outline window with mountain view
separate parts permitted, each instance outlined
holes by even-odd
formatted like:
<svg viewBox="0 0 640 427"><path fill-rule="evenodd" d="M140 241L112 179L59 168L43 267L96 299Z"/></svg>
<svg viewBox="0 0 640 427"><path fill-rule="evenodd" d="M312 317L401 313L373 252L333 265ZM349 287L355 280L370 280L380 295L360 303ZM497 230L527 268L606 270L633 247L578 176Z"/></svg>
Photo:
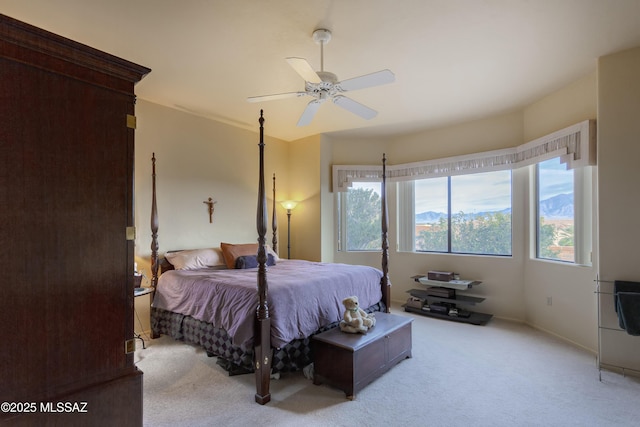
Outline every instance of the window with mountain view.
<svg viewBox="0 0 640 427"><path fill-rule="evenodd" d="M401 252L445 253L474 255L509 256L513 255L512 204L512 170L495 171L402 181L397 182L395 193L397 208L396 249ZM580 167L570 170L557 157L527 167L532 191L529 206L533 225L531 251L532 258L584 265L592 264L593 182L596 171L591 167ZM338 248L342 251L379 251L381 246L381 183L354 182L348 191L338 193ZM523 207L517 206L516 210L524 214ZM525 237L516 235L517 242Z"/></svg>
<svg viewBox="0 0 640 427"><path fill-rule="evenodd" d="M524 252L529 259L588 266L593 264L595 184L598 172L595 166L593 122L585 121L511 149L505 149L392 165L387 176L391 184L391 245L398 253L435 253L488 256L521 256ZM358 179L373 179L381 177L371 165L333 165L337 209L338 251L380 250L380 184L353 182Z"/></svg>
<svg viewBox="0 0 640 427"><path fill-rule="evenodd" d="M511 255L512 249L511 202L512 182L511 170L417 180L414 184L415 251L430 252L443 252L464 254Z"/></svg>
<svg viewBox="0 0 640 427"><path fill-rule="evenodd" d="M547 259L570 262L576 262L574 226L574 171L567 169L565 164L561 163L559 157L539 163L537 169L537 258Z"/></svg>

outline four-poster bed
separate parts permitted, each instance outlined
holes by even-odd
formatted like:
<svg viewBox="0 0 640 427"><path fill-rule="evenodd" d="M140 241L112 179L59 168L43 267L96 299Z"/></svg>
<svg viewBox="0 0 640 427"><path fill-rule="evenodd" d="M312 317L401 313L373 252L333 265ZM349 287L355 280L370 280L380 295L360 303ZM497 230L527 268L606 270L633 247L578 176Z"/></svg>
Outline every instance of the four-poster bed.
<svg viewBox="0 0 640 427"><path fill-rule="evenodd" d="M156 204L156 176L155 153L152 159L151 260L151 285L155 292L151 315L153 338L163 334L202 346L210 356L218 356L219 362L231 374L255 371L256 380L255 401L263 405L270 400L269 385L272 372L283 372L300 369L312 362L311 336L337 326L343 311L341 301L346 296L357 295L368 311L389 311L390 293L388 274L388 227L385 180L386 160L383 155L382 202L382 256L381 271L372 267L278 259L277 254L266 245L267 222L267 201L264 182L264 117L260 114L258 202L256 220L258 244L237 245L222 243L220 249L166 252L165 258L158 257L158 216ZM273 233L273 248L277 249L275 202L275 177L274 173L272 229Z"/></svg>

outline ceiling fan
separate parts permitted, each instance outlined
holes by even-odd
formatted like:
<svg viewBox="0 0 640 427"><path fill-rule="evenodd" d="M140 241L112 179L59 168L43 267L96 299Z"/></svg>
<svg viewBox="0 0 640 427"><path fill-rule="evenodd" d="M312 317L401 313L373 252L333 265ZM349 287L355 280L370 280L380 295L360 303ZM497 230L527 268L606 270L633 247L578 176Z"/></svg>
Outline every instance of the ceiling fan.
<svg viewBox="0 0 640 427"><path fill-rule="evenodd" d="M318 29L313 32L313 40L321 46L321 71L316 72L304 58L290 57L285 59L291 66L305 81L305 91L250 97L246 99L250 102L257 102L282 99L307 95L313 98L307 105L297 124L299 126L308 125L312 120L320 105L329 99L335 104L367 120L371 119L377 115L376 111L343 95L344 92L376 86L394 82L396 77L391 71L387 69L342 81L338 81L336 74L324 70L323 48L331 39L331 32L326 29Z"/></svg>

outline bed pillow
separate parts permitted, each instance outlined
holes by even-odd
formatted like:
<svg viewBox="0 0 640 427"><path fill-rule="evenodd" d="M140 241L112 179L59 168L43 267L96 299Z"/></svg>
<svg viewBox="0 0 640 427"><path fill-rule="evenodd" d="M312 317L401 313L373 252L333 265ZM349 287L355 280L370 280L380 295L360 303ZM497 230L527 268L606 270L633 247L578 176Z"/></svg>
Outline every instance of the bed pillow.
<svg viewBox="0 0 640 427"><path fill-rule="evenodd" d="M236 260L239 256L252 255L257 255L258 249L258 243L244 244L237 244L221 243L221 248L226 266L232 270L235 266Z"/></svg>
<svg viewBox="0 0 640 427"><path fill-rule="evenodd" d="M257 268L258 264L257 255L244 255L238 257L235 262L235 269L242 269ZM272 254L268 254L266 264L268 266L272 266L276 263L274 258Z"/></svg>
<svg viewBox="0 0 640 427"><path fill-rule="evenodd" d="M274 262L274 264L278 262L279 261L279 257L277 253L268 245L266 245L266 248L267 254L273 256Z"/></svg>
<svg viewBox="0 0 640 427"><path fill-rule="evenodd" d="M165 258L173 265L176 270L191 270L225 265L222 249L218 248L208 248L206 249L186 250L182 251L166 253Z"/></svg>

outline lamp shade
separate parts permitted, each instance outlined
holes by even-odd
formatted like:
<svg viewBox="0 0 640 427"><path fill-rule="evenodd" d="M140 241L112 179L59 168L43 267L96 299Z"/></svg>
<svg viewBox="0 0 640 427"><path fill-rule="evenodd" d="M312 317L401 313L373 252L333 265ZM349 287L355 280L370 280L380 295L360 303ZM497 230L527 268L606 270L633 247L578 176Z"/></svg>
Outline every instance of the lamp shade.
<svg viewBox="0 0 640 427"><path fill-rule="evenodd" d="M285 201L281 202L281 204L285 209L290 210L294 209L297 205L297 202L290 200Z"/></svg>

